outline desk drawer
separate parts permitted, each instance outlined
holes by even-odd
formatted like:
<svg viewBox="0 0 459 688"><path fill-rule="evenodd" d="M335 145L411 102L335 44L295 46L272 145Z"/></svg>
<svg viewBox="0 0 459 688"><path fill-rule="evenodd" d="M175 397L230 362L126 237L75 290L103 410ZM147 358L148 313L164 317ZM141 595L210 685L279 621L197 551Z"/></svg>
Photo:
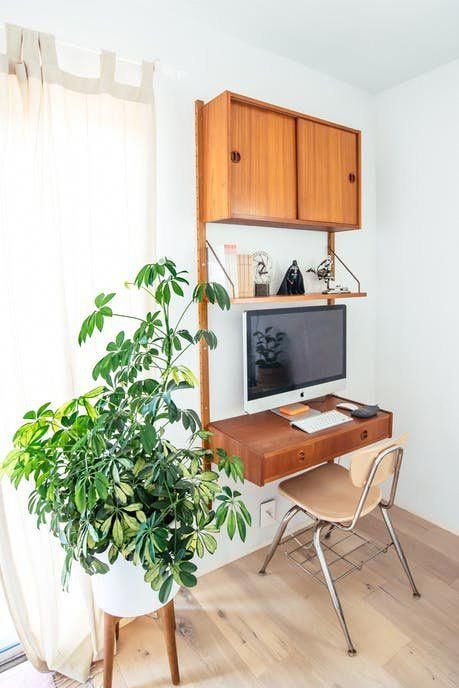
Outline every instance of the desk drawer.
<svg viewBox="0 0 459 688"><path fill-rule="evenodd" d="M318 435L315 441L312 436L305 435L308 438L304 445L299 445L294 449L265 455L263 462L263 476L264 482L269 482L353 451L360 448L374 443L386 437L391 437L390 416L382 415L369 421L361 422L357 426L353 425L350 429L340 426L340 431L331 435L323 436Z"/></svg>
<svg viewBox="0 0 459 688"><path fill-rule="evenodd" d="M325 460L316 461L314 446L309 444L302 447L275 454L265 455L263 463L263 474L264 482L269 482L315 465Z"/></svg>

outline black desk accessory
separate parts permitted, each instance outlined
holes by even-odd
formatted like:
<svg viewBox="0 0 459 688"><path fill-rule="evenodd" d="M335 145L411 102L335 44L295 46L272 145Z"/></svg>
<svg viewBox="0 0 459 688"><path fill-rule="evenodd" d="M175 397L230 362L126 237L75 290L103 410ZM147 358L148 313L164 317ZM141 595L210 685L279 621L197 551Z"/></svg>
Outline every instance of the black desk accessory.
<svg viewBox="0 0 459 688"><path fill-rule="evenodd" d="M358 408L350 413L353 417L366 419L375 416L380 410L378 405L369 405Z"/></svg>

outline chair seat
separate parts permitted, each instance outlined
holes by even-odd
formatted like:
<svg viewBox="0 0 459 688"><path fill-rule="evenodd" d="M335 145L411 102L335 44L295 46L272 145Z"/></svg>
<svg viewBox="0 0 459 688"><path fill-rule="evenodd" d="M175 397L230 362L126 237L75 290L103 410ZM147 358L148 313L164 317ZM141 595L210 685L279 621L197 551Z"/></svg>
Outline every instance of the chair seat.
<svg viewBox="0 0 459 688"><path fill-rule="evenodd" d="M352 520L360 497L362 493L362 487L354 487L347 469L335 463L327 463L315 469L285 481L279 485L280 492L300 507L321 520L340 523L348 522ZM381 490L377 487L371 487L361 514L362 516L372 511L379 503L382 497Z"/></svg>

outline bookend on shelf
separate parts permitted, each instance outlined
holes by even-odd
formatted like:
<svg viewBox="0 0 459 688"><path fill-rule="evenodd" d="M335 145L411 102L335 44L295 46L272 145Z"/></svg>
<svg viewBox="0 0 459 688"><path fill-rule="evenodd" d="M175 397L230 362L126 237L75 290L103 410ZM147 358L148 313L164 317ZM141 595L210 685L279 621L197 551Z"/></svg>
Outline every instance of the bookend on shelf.
<svg viewBox="0 0 459 688"><path fill-rule="evenodd" d="M237 297L236 296L236 292L234 283L216 252L209 241L206 238L206 244L212 253L217 262L224 274L231 288L233 298Z"/></svg>

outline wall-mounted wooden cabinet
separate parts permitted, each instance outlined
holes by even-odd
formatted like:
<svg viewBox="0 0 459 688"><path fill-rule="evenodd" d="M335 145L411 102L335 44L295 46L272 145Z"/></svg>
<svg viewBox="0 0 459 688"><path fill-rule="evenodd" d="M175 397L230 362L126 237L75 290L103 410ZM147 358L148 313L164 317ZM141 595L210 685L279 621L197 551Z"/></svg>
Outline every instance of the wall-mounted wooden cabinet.
<svg viewBox="0 0 459 688"><path fill-rule="evenodd" d="M332 230L356 229L360 227L360 132L238 95L227 91L203 106L201 113L200 170L201 221L218 222Z"/></svg>

